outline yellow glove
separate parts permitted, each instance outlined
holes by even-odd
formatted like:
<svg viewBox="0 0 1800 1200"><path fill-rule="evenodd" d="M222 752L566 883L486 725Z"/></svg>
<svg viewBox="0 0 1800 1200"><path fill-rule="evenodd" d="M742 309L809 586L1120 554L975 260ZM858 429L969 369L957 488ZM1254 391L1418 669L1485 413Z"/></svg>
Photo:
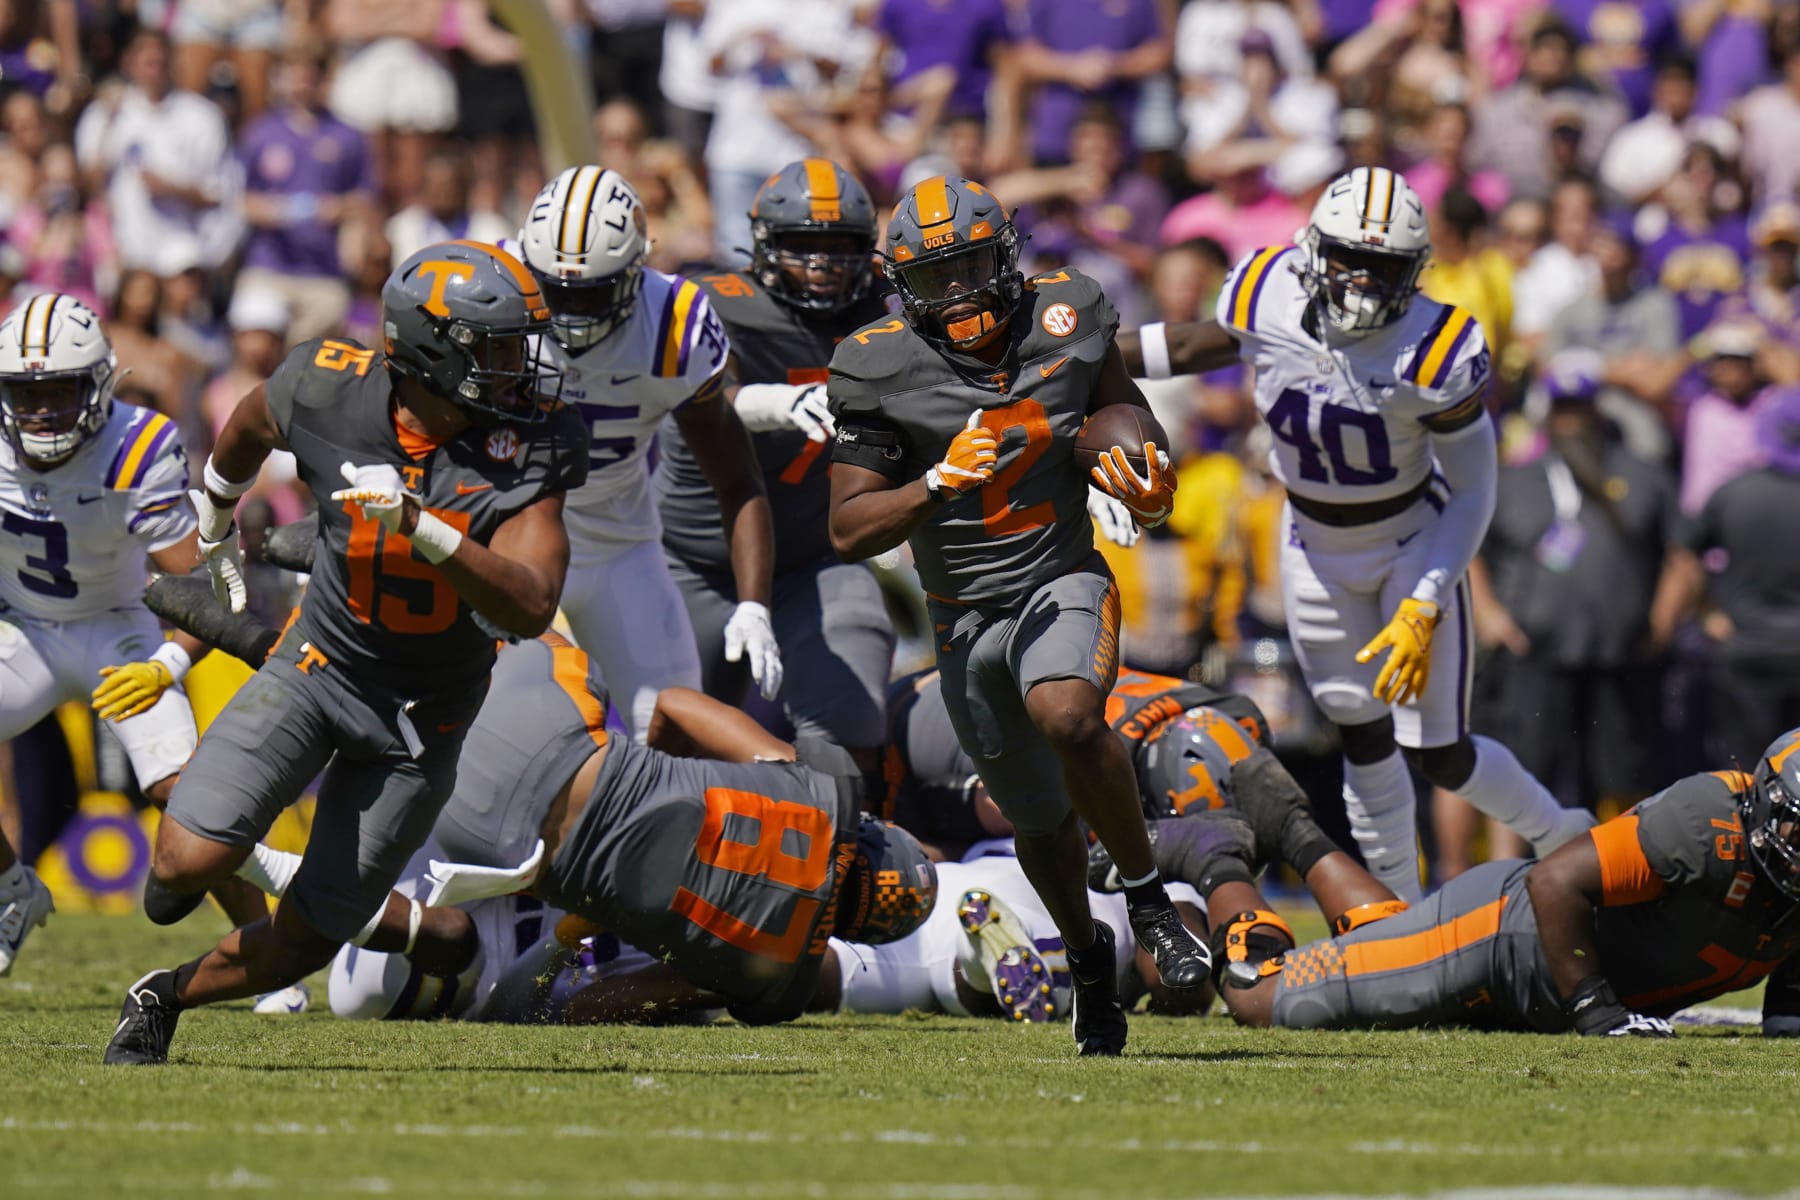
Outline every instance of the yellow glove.
<svg viewBox="0 0 1800 1200"><path fill-rule="evenodd" d="M121 667L107 666L100 669L103 682L94 689L91 699L93 708L102 720L120 721L150 710L176 681L165 662L152 659L127 664Z"/></svg>
<svg viewBox="0 0 1800 1200"><path fill-rule="evenodd" d="M1429 678L1431 642L1439 614L1438 605L1408 597L1401 602L1393 618L1381 632L1357 653L1357 663L1369 663L1384 649L1392 650L1376 680L1373 691L1376 697L1389 704L1404 704L1422 695Z"/></svg>

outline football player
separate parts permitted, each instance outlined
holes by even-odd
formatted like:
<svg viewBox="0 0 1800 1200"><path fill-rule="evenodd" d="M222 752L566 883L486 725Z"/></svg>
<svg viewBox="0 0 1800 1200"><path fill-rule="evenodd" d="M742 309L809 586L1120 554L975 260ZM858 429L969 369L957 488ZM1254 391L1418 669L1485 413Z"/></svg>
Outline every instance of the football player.
<svg viewBox="0 0 1800 1200"><path fill-rule="evenodd" d="M1153 325L1119 339L1129 367L1153 379L1219 368L1241 360L1256 367L1255 399L1274 437L1270 461L1289 498L1280 572L1290 636L1314 699L1338 729L1345 755L1345 798L1357 844L1377 877L1401 898L1420 896L1414 794L1406 759L1428 779L1505 823L1545 855L1593 824L1588 813L1564 810L1503 745L1468 730L1473 644L1465 573L1493 514L1498 466L1495 435L1483 404L1492 371L1479 323L1465 310L1417 296L1430 248L1423 205L1402 177L1385 167L1361 167L1338 179L1320 197L1298 244L1266 246L1239 262L1218 298L1215 320L1172 327Z"/></svg>
<svg viewBox="0 0 1800 1200"><path fill-rule="evenodd" d="M595 657L628 727L641 743L660 688L702 686L695 634L660 547L662 529L650 491L647 453L660 421L668 414L713 500L736 605L724 621L725 661L737 662L748 653L751 676L771 697L780 688L781 662L769 612L774 536L767 499L745 430L722 390L731 343L699 284L644 267L649 248L643 205L629 182L615 172L591 165L565 170L537 195L519 237L518 256L536 276L553 314L548 357L566 373L562 396L587 420L591 437L589 482L567 499L564 516L572 548L563 608L576 642Z"/></svg>
<svg viewBox="0 0 1800 1200"><path fill-rule="evenodd" d="M799 737L824 736L852 751L866 771L877 771L883 736L883 702L896 638L875 577L867 565L839 562L826 530L829 421L824 387L833 347L847 335L890 312L889 298L874 272L876 216L869 194L850 173L831 161L813 158L789 164L766 181L752 205L753 261L749 271L703 276L697 282L731 337L724 390L752 437L774 517L776 533L772 620L786 681L779 697ZM751 633L736 616L741 603L716 496L682 430L670 420L660 432L661 457L654 480L665 546L697 636L705 691L731 704L745 696L742 669L730 667L730 651Z"/></svg>
<svg viewBox="0 0 1800 1200"><path fill-rule="evenodd" d="M1219 987L1229 1009L1241 1023L1299 1028L1396 1028L1435 1024L1601 1036L1673 1037L1669 1016L1686 1007L1754 985L1800 952L1800 804L1800 729L1772 743L1753 774L1731 770L1687 777L1538 861L1497 861L1477 866L1410 908L1342 852L1311 864L1303 877L1337 936L1294 950L1292 933L1249 886L1233 881L1206 892L1223 929ZM1781 998L1773 992L1765 1002L1765 1031L1783 1033Z"/></svg>
<svg viewBox="0 0 1800 1200"><path fill-rule="evenodd" d="M148 562L161 572L183 574L197 562L195 517L186 499L188 463L176 424L159 413L113 401L116 361L98 315L71 295L40 292L15 308L0 325L0 428L0 620L0 741L21 734L65 701L93 694L126 751L141 789L156 802L164 801L196 741L195 721L181 682L201 644L185 635L164 642L155 618L140 603ZM8 974L24 939L55 910L50 892L0 834L0 977Z"/></svg>
<svg viewBox="0 0 1800 1200"><path fill-rule="evenodd" d="M999 202L979 183L939 176L916 185L897 205L887 233L886 264L905 313L870 322L841 343L830 367L831 411L837 426L830 483L830 537L840 557L857 562L909 541L930 605L945 702L958 737L1015 833L1018 856L1067 947L1074 985L1074 1031L1080 1054L1121 1054L1127 1036L1110 929L1091 918L1081 863L1086 848L1076 814L1112 852L1124 874L1132 930L1170 988L1197 988L1207 981L1208 956L1172 908L1152 859L1127 754L1105 721L1105 701L1118 670L1118 593L1095 548L1086 506L1089 479L1073 458L1074 441L1089 412L1110 404L1146 405L1114 345L1117 315L1096 284L1071 268L1025 280L1016 268L1021 239ZM1105 480L1143 527L1167 520L1174 479L1157 447L1149 446L1147 476L1139 476L1118 449Z"/></svg>
<svg viewBox="0 0 1800 1200"><path fill-rule="evenodd" d="M241 870L264 831L316 776L322 779L306 857L273 919L227 935L214 950L178 968L151 971L131 986L105 1061L132 1065L163 1062L184 1008L283 988L328 963L341 943L371 935L403 866L428 835L454 784L458 754L494 662L497 633L535 637L555 616L569 554L561 516L563 495L586 481L588 438L579 413L554 399L558 378L534 357L551 316L535 277L510 254L477 242L445 242L426 247L399 264L383 288L384 351L330 338L296 346L273 377L243 398L222 432L196 492L201 554L214 577L235 585L231 607L244 607L234 509L272 449L289 449L318 504L318 538L307 592L272 654L225 708L181 776L159 830L144 904L152 919L165 924L190 912L206 887Z"/></svg>

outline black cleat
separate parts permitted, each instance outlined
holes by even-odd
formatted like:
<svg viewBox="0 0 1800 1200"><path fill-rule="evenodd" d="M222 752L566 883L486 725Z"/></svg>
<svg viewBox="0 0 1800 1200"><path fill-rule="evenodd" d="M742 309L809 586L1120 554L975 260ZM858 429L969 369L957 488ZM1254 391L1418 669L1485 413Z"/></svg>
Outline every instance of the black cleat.
<svg viewBox="0 0 1800 1200"><path fill-rule="evenodd" d="M1128 1033L1128 1023L1118 990L1116 970L1112 964L1116 961L1116 941L1110 928L1105 922L1095 921L1096 939L1093 950L1102 953L1107 966L1096 981L1087 981L1072 970L1072 1029L1079 1056L1118 1056L1123 1053Z"/></svg>
<svg viewBox="0 0 1800 1200"><path fill-rule="evenodd" d="M175 988L175 971L166 969L148 973L129 988L121 1013L121 1018L104 1056L103 1062L110 1065L149 1065L165 1063L180 1013L173 1003Z"/></svg>
<svg viewBox="0 0 1800 1200"><path fill-rule="evenodd" d="M1209 949L1187 929L1173 905L1165 900L1160 904L1128 907L1129 918L1137 944L1154 959L1164 986L1177 990L1199 988L1210 979L1212 959Z"/></svg>

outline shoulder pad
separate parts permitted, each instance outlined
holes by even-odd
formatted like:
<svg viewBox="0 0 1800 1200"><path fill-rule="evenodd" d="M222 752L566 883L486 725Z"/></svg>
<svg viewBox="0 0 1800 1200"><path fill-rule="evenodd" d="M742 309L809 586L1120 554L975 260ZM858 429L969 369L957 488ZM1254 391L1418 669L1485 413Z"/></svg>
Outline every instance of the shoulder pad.
<svg viewBox="0 0 1800 1200"><path fill-rule="evenodd" d="M1460 398L1468 393L1467 382L1478 349L1482 360L1480 376L1475 383L1486 382L1486 345L1479 324L1468 310L1456 305L1437 305L1439 311L1409 355L1404 356L1401 377L1423 392L1452 391Z"/></svg>
<svg viewBox="0 0 1800 1200"><path fill-rule="evenodd" d="M1257 330L1257 316L1260 303L1272 280L1280 278L1280 272L1288 270L1291 264L1290 254L1299 251L1296 245L1289 243L1263 247L1244 257L1230 272L1221 290L1216 309L1218 323L1236 332L1254 334Z"/></svg>
<svg viewBox="0 0 1800 1200"><path fill-rule="evenodd" d="M696 371L709 377L722 367L729 349L729 342L706 294L699 284L681 277L673 277L655 319L656 338L652 361L652 373L659 378L679 378Z"/></svg>
<svg viewBox="0 0 1800 1200"><path fill-rule="evenodd" d="M181 480L167 483L170 489L184 493L187 487L187 460L176 423L162 413L143 409L127 428L109 465L103 482L108 490L125 491L151 486L159 487L178 473Z"/></svg>

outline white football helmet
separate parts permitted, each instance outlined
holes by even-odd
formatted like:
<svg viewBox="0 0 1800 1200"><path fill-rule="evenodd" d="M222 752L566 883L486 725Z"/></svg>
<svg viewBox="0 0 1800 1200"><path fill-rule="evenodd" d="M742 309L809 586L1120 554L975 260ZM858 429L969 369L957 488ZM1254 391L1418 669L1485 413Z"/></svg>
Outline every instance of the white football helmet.
<svg viewBox="0 0 1800 1200"><path fill-rule="evenodd" d="M115 356L97 314L70 294L40 293L14 309L0 324L0 425L17 450L36 465L53 466L69 459L88 438L100 433L109 418L117 372Z"/></svg>
<svg viewBox="0 0 1800 1200"><path fill-rule="evenodd" d="M1326 323L1340 334L1359 338L1400 318L1419 289L1419 278L1432 252L1424 207L1419 197L1400 174L1383 167L1359 167L1336 179L1316 202L1310 222L1298 240L1306 252L1302 277Z"/></svg>
<svg viewBox="0 0 1800 1200"><path fill-rule="evenodd" d="M553 336L564 348L579 352L601 341L629 316L641 286L643 265L650 247L645 211L635 189L619 173L593 165L566 169L537 193L519 237L522 258L540 283L552 313Z"/></svg>

